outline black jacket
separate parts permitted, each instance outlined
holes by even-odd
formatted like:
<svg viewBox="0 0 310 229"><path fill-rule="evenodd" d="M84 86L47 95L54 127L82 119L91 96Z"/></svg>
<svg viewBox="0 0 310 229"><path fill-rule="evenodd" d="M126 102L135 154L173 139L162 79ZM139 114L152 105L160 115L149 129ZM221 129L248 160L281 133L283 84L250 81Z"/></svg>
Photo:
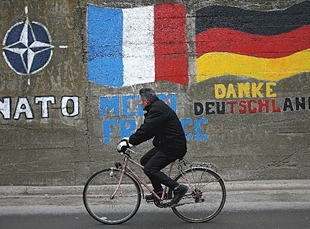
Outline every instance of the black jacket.
<svg viewBox="0 0 310 229"><path fill-rule="evenodd" d="M130 136L129 141L132 145L137 145L141 143L154 137L153 144L156 147L160 149L167 154L173 156L180 158L184 156L187 150L185 134L179 119L175 112L164 102L158 99L153 102L153 103L146 107L146 112L144 122L136 132Z"/></svg>

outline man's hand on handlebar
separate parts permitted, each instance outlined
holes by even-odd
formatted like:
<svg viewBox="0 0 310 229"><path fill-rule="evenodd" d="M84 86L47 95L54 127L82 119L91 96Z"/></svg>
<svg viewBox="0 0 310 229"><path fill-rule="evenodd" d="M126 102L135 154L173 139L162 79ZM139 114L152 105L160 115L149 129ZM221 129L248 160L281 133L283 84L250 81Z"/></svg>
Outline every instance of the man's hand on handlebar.
<svg viewBox="0 0 310 229"><path fill-rule="evenodd" d="M129 143L129 137L124 137L126 138L122 138L120 142L119 142L117 146L117 150L118 152L122 152L125 153L126 149L129 148L133 147L133 145Z"/></svg>

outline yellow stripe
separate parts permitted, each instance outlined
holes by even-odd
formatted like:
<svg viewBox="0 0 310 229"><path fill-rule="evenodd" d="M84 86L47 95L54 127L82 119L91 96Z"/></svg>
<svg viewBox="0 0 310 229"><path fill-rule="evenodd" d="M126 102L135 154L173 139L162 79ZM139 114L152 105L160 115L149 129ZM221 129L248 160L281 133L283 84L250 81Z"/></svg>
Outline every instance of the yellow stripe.
<svg viewBox="0 0 310 229"><path fill-rule="evenodd" d="M205 54L197 59L197 82L201 82L208 79L225 75L245 76L263 80L268 80L277 81L297 74L303 72L310 72L310 49L302 51L286 57L273 59L263 58L259 58L229 53L215 52Z"/></svg>

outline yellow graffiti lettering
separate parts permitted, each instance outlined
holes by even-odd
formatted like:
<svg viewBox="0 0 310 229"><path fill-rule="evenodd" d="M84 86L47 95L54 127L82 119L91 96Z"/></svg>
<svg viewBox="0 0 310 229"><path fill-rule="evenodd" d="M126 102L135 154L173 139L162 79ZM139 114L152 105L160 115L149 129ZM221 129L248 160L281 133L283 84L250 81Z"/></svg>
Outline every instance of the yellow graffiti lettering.
<svg viewBox="0 0 310 229"><path fill-rule="evenodd" d="M276 93L273 93L273 89L271 87L277 86L276 85L276 83L274 82L267 82L266 85L266 97L273 98L277 97L276 96Z"/></svg>
<svg viewBox="0 0 310 229"><path fill-rule="evenodd" d="M214 85L215 91L215 98L221 98L219 99L225 98L226 93L226 89L225 85L221 84L216 84Z"/></svg>
<svg viewBox="0 0 310 229"><path fill-rule="evenodd" d="M237 97L233 84L229 84L228 87L226 98L232 98L230 97L234 98L238 98Z"/></svg>
<svg viewBox="0 0 310 229"><path fill-rule="evenodd" d="M243 98L245 94L246 99L247 98L250 98L250 83L244 83L246 84L240 83L238 83L238 98Z"/></svg>
<svg viewBox="0 0 310 229"><path fill-rule="evenodd" d="M276 93L274 93L274 87L276 86L276 82L268 82L264 83L264 82L257 83L253 82L252 83L246 82L248 83L239 83L236 85L232 84L228 84L227 86L223 84L215 84L214 86L214 90L215 98L220 99L227 98L225 99L234 98L257 98L257 97L261 98L265 97L270 98L274 98L276 97Z"/></svg>
<svg viewBox="0 0 310 229"><path fill-rule="evenodd" d="M256 83L252 83L252 98L260 97L261 99L263 96L263 95L260 91L262 87L264 84L265 83L260 83L257 85Z"/></svg>

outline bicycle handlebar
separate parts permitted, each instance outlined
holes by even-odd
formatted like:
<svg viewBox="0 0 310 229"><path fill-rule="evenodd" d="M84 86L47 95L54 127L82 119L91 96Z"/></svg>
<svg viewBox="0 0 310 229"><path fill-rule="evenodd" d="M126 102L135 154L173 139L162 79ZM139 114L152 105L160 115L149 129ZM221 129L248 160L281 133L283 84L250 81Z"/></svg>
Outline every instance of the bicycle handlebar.
<svg viewBox="0 0 310 229"><path fill-rule="evenodd" d="M129 147L124 151L126 152L120 152L120 155L123 155L121 156L125 155L129 156L129 158L131 153L135 154L136 152L130 148Z"/></svg>

